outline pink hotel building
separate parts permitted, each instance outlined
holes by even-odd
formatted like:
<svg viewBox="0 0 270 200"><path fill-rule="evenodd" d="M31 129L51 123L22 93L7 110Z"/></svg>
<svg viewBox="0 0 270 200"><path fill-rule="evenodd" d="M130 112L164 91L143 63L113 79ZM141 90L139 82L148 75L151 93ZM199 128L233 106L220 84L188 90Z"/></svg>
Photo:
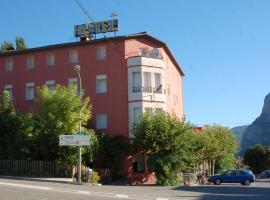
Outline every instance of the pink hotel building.
<svg viewBox="0 0 270 200"><path fill-rule="evenodd" d="M33 99L35 98L35 87L47 84L52 91L56 84L67 85L71 83L78 84L78 78L73 66L77 65L81 65L81 70L82 86L86 96L90 97L93 108L92 112L93 116L90 122L90 128L101 131L111 136L120 135L132 139L134 136L131 130L132 124L137 121L141 112L152 110L164 110L168 112L173 113L179 118L183 118L183 110L182 79L184 74L171 52L165 43L143 32L138 34L114 37L60 44L28 49L20 51L13 51L0 53L0 91L4 90L8 91L17 109L23 112L27 112L31 108L35 107ZM147 170L145 165L145 158L138 156L128 158L122 170L123 174L127 175L132 182L136 181L150 183L154 181L154 179Z"/></svg>

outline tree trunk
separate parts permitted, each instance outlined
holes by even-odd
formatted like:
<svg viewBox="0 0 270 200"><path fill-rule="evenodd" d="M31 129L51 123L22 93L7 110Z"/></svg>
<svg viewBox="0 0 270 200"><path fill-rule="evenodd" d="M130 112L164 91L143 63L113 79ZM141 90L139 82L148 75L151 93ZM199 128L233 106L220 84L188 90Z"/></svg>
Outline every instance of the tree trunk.
<svg viewBox="0 0 270 200"><path fill-rule="evenodd" d="M213 160L212 169L212 175L215 174L215 159Z"/></svg>

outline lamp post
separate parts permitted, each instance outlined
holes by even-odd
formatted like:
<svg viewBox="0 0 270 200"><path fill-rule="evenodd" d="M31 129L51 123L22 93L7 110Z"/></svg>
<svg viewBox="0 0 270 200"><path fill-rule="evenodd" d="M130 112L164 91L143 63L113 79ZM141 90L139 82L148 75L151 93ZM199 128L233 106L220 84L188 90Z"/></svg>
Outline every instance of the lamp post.
<svg viewBox="0 0 270 200"><path fill-rule="evenodd" d="M80 65L76 65L75 67L74 65L74 69L77 73L79 78L79 87L80 103L80 110L79 115L80 119L79 124L79 133L81 133L81 125L82 109L82 83L80 73L81 68ZM77 169L78 173L78 183L81 183L81 146L78 146L78 171Z"/></svg>

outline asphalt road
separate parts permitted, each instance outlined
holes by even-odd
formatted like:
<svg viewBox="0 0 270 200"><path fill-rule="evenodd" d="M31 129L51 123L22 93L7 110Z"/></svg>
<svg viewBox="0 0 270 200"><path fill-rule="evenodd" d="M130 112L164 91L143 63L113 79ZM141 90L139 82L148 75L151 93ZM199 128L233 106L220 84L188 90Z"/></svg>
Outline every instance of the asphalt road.
<svg viewBox="0 0 270 200"><path fill-rule="evenodd" d="M0 179L0 200L84 200L88 199L95 200L121 199L142 200L174 200L178 199L183 200L237 200L270 200L270 180L255 183L250 186L243 186L239 184L223 184L220 186L209 185L209 186L173 187L142 186L101 186L79 185L55 183L33 181L29 181L9 179Z"/></svg>

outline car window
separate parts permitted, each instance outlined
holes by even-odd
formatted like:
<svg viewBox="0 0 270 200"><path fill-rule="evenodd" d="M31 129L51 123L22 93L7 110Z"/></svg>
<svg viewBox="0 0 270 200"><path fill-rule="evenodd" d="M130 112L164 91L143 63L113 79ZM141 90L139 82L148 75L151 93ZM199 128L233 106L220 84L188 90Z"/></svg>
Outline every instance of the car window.
<svg viewBox="0 0 270 200"><path fill-rule="evenodd" d="M241 171L238 171L240 175L245 175L246 173L245 172L240 170Z"/></svg>

